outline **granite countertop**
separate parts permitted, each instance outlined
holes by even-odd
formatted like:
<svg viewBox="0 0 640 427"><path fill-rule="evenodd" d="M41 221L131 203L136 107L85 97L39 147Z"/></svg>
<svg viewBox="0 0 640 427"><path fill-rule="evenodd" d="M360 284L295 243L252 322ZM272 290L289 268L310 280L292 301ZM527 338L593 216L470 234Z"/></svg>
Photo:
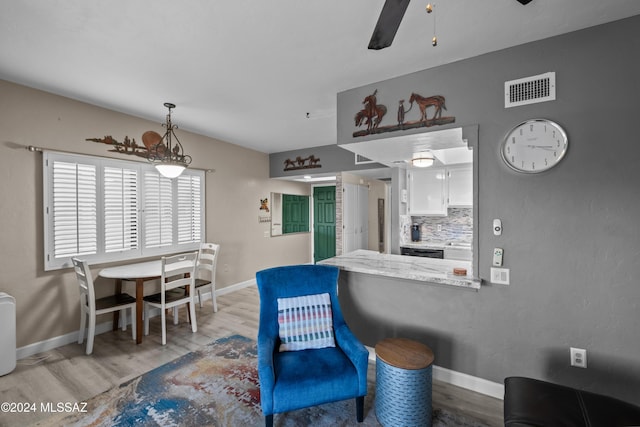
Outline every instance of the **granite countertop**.
<svg viewBox="0 0 640 427"><path fill-rule="evenodd" d="M352 252L320 261L318 264L333 265L347 271L397 278L422 282L430 284L444 285L476 290L480 289L481 279L470 276L472 271L471 262L454 260L414 257L391 254L383 254L375 251L363 250L357 250ZM453 268L466 268L469 275L465 276L453 276Z"/></svg>

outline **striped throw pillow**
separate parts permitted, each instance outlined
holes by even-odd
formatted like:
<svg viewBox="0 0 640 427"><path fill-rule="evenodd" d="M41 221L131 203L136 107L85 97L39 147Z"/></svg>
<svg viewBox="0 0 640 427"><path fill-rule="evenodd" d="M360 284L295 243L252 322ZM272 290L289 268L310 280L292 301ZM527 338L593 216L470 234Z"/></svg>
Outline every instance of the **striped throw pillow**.
<svg viewBox="0 0 640 427"><path fill-rule="evenodd" d="M331 301L328 293L288 298L278 298L278 312L279 334L281 340L280 351L292 351L330 347L335 347L332 319Z"/></svg>

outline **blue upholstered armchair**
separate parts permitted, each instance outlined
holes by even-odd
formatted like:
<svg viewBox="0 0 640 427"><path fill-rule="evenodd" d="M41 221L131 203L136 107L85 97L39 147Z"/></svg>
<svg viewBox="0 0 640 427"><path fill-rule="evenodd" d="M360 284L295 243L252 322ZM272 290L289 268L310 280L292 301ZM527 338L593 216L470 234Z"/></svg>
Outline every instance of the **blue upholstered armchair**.
<svg viewBox="0 0 640 427"><path fill-rule="evenodd" d="M260 320L258 336L258 369L260 384L261 403L266 426L272 426L274 414L281 413L341 400L356 398L357 420L362 423L363 417L364 397L367 393L367 376L368 352L352 333L345 322L338 302L337 289L338 268L332 266L314 265L297 265L280 267L259 271L256 275L260 298Z"/></svg>

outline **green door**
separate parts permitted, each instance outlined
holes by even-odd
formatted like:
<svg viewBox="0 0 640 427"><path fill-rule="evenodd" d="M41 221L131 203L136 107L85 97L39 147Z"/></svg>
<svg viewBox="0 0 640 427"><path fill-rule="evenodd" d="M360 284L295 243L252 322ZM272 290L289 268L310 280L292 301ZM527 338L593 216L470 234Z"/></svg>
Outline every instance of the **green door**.
<svg viewBox="0 0 640 427"><path fill-rule="evenodd" d="M309 196L303 196L284 194L282 200L282 214L283 234L290 233L309 232Z"/></svg>
<svg viewBox="0 0 640 427"><path fill-rule="evenodd" d="M336 240L335 229L336 225L335 220L336 215L335 192L335 186L328 186L324 187L314 187L313 198L314 196L314 263L324 259L334 257L336 253Z"/></svg>

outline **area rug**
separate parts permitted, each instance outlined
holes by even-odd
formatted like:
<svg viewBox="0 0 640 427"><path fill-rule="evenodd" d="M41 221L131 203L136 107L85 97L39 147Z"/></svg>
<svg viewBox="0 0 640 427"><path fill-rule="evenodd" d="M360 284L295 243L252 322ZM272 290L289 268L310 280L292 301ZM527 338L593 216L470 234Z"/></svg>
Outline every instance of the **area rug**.
<svg viewBox="0 0 640 427"><path fill-rule="evenodd" d="M86 412L40 422L38 426L213 426L227 427L246 426L264 426L264 420L260 407L259 388L256 359L256 341L237 335L219 339L200 350L190 353L97 396L87 401ZM365 400L365 421L360 424L356 423L355 416L355 399L275 415L274 425L283 427L322 426L379 426L373 408L375 389L375 372L370 368L369 379L369 392ZM482 427L483 425L434 406L433 415L433 427Z"/></svg>

